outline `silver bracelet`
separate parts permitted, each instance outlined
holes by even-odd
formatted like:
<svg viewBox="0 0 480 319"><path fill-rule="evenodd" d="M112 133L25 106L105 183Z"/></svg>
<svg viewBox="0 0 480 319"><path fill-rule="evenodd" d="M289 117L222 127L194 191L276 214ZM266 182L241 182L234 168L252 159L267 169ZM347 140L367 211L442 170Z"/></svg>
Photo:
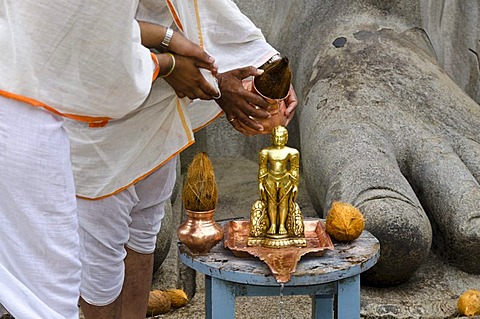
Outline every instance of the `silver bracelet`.
<svg viewBox="0 0 480 319"><path fill-rule="evenodd" d="M170 42L172 38L174 32L172 28L168 27L167 28L164 39L163 40L161 43L161 46L167 49L168 49Z"/></svg>

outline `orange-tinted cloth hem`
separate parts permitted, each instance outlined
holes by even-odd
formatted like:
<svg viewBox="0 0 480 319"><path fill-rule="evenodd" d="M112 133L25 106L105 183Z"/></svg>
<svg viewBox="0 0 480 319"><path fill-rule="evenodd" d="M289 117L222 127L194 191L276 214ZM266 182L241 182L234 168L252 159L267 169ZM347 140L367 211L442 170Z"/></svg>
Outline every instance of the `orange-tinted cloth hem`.
<svg viewBox="0 0 480 319"><path fill-rule="evenodd" d="M97 127L101 126L105 126L111 118L109 117L95 117L64 113L63 113L48 105L44 103L39 101L22 95L16 94L2 90L0 90L0 96L4 96L4 97L12 99L37 107L42 107L51 112L58 115L78 121L85 122L89 123L89 126Z"/></svg>
<svg viewBox="0 0 480 319"><path fill-rule="evenodd" d="M119 193L134 184L145 178L161 167L163 165L194 143L194 140L190 140L187 144L175 153L173 154L164 161L145 174L132 181L132 182L109 194L94 198L91 198L78 195L76 196L79 198L87 200L98 200L106 198L114 195Z"/></svg>

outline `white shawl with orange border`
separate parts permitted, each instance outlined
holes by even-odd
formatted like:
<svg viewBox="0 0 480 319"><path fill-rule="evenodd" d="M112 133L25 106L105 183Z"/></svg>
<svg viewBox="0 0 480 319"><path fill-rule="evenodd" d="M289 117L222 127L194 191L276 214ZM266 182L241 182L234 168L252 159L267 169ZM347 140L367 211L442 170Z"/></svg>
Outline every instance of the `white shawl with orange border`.
<svg viewBox="0 0 480 319"><path fill-rule="evenodd" d="M202 101L177 98L172 88L161 78L154 83L150 96L140 108L121 119L109 122L105 127L89 128L80 122L69 121L67 126L72 144L72 159L78 196L90 199L102 198L116 193L143 178L194 142L193 131L207 125L223 112L214 101ZM186 37L202 46L216 61L220 72L251 65L260 66L278 52L266 42L260 30L229 0L145 0L140 2L136 19L167 26L175 22L178 28ZM214 81L210 73L206 75L207 80Z"/></svg>
<svg viewBox="0 0 480 319"><path fill-rule="evenodd" d="M115 0L89 1L57 0L3 0L0 4L0 95L25 102L37 107L43 107L55 113L81 121L92 122L101 122L109 119L122 117L139 106L149 94L155 66L150 53L140 42L140 30L134 18L138 1L127 1L119 2Z"/></svg>

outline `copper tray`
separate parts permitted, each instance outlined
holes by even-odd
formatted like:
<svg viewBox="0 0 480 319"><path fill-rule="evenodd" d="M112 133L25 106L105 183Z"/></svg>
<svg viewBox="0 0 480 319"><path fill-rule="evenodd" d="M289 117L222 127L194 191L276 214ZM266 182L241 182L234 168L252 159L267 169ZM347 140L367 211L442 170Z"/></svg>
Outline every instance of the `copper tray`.
<svg viewBox="0 0 480 319"><path fill-rule="evenodd" d="M280 248L270 248L258 246L250 247L246 245L247 239L249 235L249 226L250 222L247 220L239 220L229 221L224 227L224 246L232 251L235 256L242 257L253 255L257 257L266 263L272 272L277 282L284 283L289 281L291 274L295 272L297 264L303 255L309 254L311 256L321 256L328 250L333 250L334 247L330 237L325 230L323 221L319 219L304 219L306 247L295 247L295 246Z"/></svg>

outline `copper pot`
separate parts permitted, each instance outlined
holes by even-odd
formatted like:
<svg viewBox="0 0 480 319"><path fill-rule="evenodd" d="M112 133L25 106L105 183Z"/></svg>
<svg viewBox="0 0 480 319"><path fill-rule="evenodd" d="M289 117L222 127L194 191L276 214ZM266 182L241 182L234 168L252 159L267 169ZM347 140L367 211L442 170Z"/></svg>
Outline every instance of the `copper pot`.
<svg viewBox="0 0 480 319"><path fill-rule="evenodd" d="M245 81L244 84L245 89L255 93L259 95L265 99L269 104L267 110L271 115L271 117L267 119L259 119L255 118L255 122L256 121L264 127L264 131L257 131L250 128L240 123L247 131L253 134L270 134L273 128L279 125L286 126L287 121L288 119L285 113L287 106L285 100L287 99L288 95L281 99L274 99L267 97L263 95L255 88L254 79L251 81Z"/></svg>
<svg viewBox="0 0 480 319"><path fill-rule="evenodd" d="M220 225L214 221L215 208L214 210L204 211L196 211L186 210L187 216L186 221L177 229L177 234L179 241L189 248L192 253L197 254L207 254L213 246L215 246L223 237L223 231Z"/></svg>

